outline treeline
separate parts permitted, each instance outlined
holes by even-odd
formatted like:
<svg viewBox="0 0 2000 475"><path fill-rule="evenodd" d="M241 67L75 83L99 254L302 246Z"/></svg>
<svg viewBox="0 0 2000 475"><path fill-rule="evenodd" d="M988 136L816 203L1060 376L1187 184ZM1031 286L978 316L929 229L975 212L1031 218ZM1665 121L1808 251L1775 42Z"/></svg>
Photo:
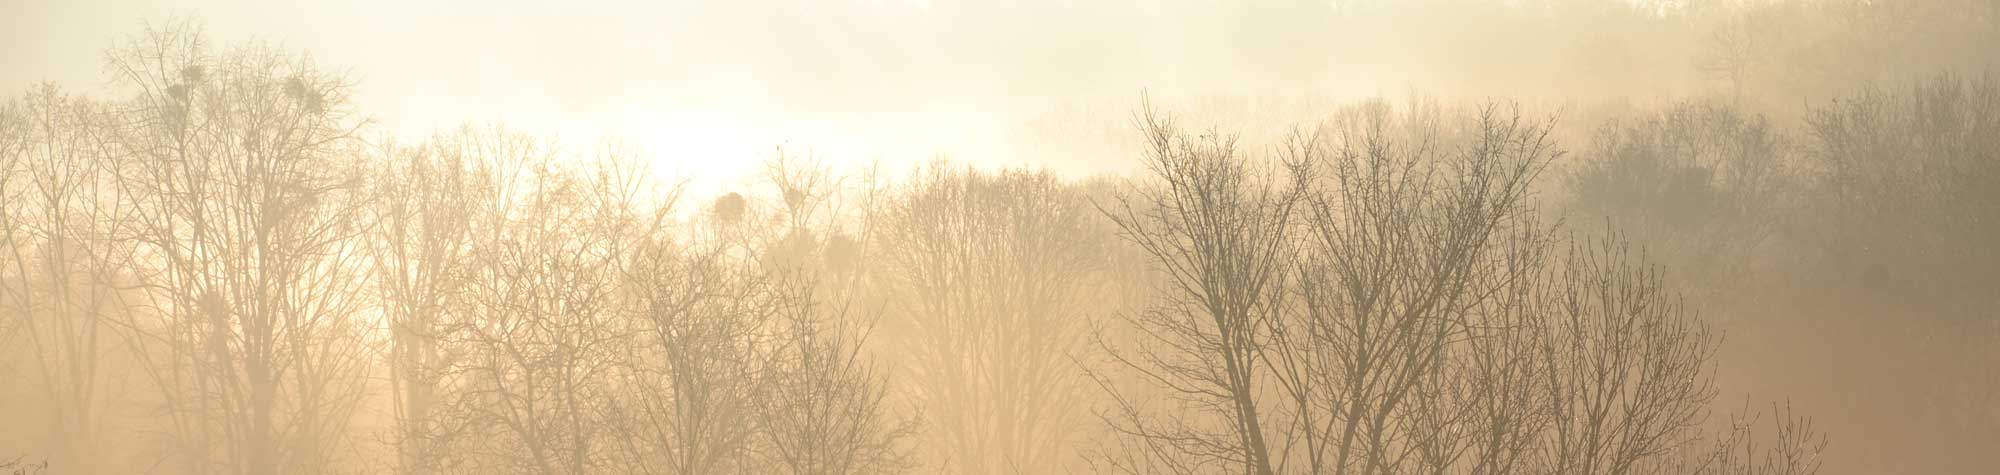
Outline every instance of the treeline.
<svg viewBox="0 0 2000 475"><path fill-rule="evenodd" d="M130 95L110 102L72 96L46 85L7 105L1 130L6 320L13 378L44 414L49 465L62 472L304 473L378 471L468 473L732 472L868 473L906 470L914 418L887 404L884 374L860 351L878 310L849 303L857 249L825 206L834 184L818 182L819 169L773 169L784 203L775 209L732 196L693 213L676 212L674 188L650 179L624 154L572 161L540 141L502 131L468 131L413 145L365 141L347 99L348 84L301 58L258 47L213 50L196 29L180 25L138 36L108 53L110 68Z"/></svg>
<svg viewBox="0 0 2000 475"><path fill-rule="evenodd" d="M1730 329L1739 356L1727 369L1739 387L1781 388L1820 407L1853 408L1819 418L1845 430L1881 434L1876 442L1837 454L1858 471L1913 470L1940 473L1978 472L1994 462L1981 448L2000 442L2000 414L1994 411L2000 380L1991 341L2000 335L1994 289L2000 282L1992 244L2000 217L1999 180L2000 86L1991 75L1963 76L1943 72L1916 82L1862 86L1842 98L1811 104L1798 120L1775 120L1714 100L1691 100L1595 126L1589 142L1564 171L1555 197L1571 222L1612 223L1671 269L1668 280Z"/></svg>
<svg viewBox="0 0 2000 475"><path fill-rule="evenodd" d="M347 98L352 84L300 57L258 46L216 49L186 24L133 36L106 55L120 97L89 99L43 85L0 108L0 337L6 340L4 411L32 459L60 472L309 473L1042 473L1066 471L1204 473L1816 473L1829 438L1776 394L1739 409L1717 384L1721 373L1753 361L1719 358L1723 327L1836 308L1859 316L1906 315L1940 351L1923 365L1955 383L1897 387L1911 399L1873 401L1928 408L1931 426L1964 447L1934 469L1973 468L2000 434L1990 338L1998 263L1988 241L2000 223L2000 84L1944 74L1914 85L1873 87L1812 106L1805 120L1767 119L1728 99L1696 100L1593 125L1587 142L1560 143L1555 121L1517 107L1374 102L1338 107L1278 144L1239 145L1230 134L1184 130L1168 113L1138 111L1146 168L1129 179L1072 180L1032 170L986 171L940 163L908 172L840 171L780 150L757 183L721 196L689 196L617 147L579 155L504 129L469 129L410 144L372 137Z"/></svg>
<svg viewBox="0 0 2000 475"><path fill-rule="evenodd" d="M1218 20L1258 25L1190 44L1178 36L1107 53L1137 55L1170 43L1221 56L1226 65L1135 79L1194 119L1226 125L1259 143L1280 140L1295 124L1316 121L1330 104L1353 100L1359 94L1399 94L1412 88L1457 97L1509 97L1534 106L1566 107L1565 125L1591 129L1597 122L1658 107L1656 100L1706 96L1744 111L1794 121L1818 104L1851 94L1862 84L1902 84L1920 81L1941 71L1978 72L2000 68L1992 45L2000 43L2000 5L1990 0L1353 0L1261 2L1253 7L1215 2L1146 2L1147 18L1169 31L1200 30ZM1127 152L1129 92L1114 89L1118 101L1080 101L1047 107L1007 132L1009 140L1031 153L1084 161ZM1196 87L1190 77L1239 86L1247 91L1226 94ZM1115 16L1138 8L1110 2L1090 5Z"/></svg>

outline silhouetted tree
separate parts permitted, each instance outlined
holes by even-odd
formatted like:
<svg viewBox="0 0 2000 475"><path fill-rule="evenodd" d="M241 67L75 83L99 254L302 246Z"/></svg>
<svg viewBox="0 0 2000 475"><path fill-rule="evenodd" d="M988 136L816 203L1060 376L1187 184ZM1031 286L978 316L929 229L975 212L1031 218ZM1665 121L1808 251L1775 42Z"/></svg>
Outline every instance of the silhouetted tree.
<svg viewBox="0 0 2000 475"><path fill-rule="evenodd" d="M1443 115L1435 104L1416 103L1400 114L1384 102L1353 108L1330 124L1331 148L1321 139L1293 147L1315 173L1306 199L1302 262L1297 279L1298 314L1281 325L1285 352L1274 355L1298 415L1308 467L1335 472L1503 472L1513 470L1530 451L1540 420L1523 406L1536 400L1523 327L1533 322L1522 308L1548 238L1534 221L1529 193L1535 179L1557 153L1544 126L1490 107L1469 119Z"/></svg>
<svg viewBox="0 0 2000 475"><path fill-rule="evenodd" d="M351 157L357 122L348 118L347 84L302 59L255 47L213 53L199 30L185 23L148 31L109 53L109 67L133 95L122 104L114 138L131 162L120 174L121 191L138 206L129 235L142 246L138 261L153 263L142 277L155 302L132 325L153 384L161 393L170 424L164 432L187 473L309 471L337 468L351 418L363 394L368 359L362 337L359 199L360 169Z"/></svg>
<svg viewBox="0 0 2000 475"><path fill-rule="evenodd" d="M1378 102L1347 110L1313 134L1298 134L1281 149L1296 188L1244 185L1244 164L1227 146L1182 152L1181 137L1157 119L1142 122L1157 151L1154 170L1160 181L1142 208L1129 201L1113 215L1173 278L1162 299L1169 304L1134 321L1147 338L1135 349L1108 347L1119 367L1136 373L1173 399L1167 409L1142 403L1103 378L1118 404L1107 417L1125 439L1099 458L1109 469L1128 472L1365 473L1648 473L1680 459L1680 450L1706 438L1702 426L1713 398L1713 344L1707 324L1681 307L1657 268L1633 256L1617 236L1575 242L1565 260L1547 258L1559 242L1533 209L1532 191L1541 172L1560 155L1545 125L1490 106L1467 118L1421 102L1402 113ZM1808 424L1787 422L1780 456L1789 460L1817 456ZM1286 227L1248 217L1277 215L1275 209L1301 216ZM1222 421L1189 421L1191 407ZM1224 265L1261 262L1275 261L1246 269ZM1277 288L1236 287L1261 282ZM1781 472L1802 465L1773 464Z"/></svg>
<svg viewBox="0 0 2000 475"><path fill-rule="evenodd" d="M1110 459L1113 470L1187 473L1218 469L1268 475L1283 467L1270 431L1282 429L1269 423L1273 411L1257 395L1271 384L1270 358L1276 325L1286 311L1284 294L1294 253L1289 233L1302 192L1296 183L1281 183L1270 168L1261 168L1236 155L1235 139L1211 134L1184 136L1172 119L1146 109L1137 119L1147 140L1147 168L1154 179L1128 192L1108 212L1123 236L1145 250L1166 276L1157 304L1132 317L1131 325L1147 336L1133 349L1108 348L1119 365L1166 389L1181 413L1156 414L1114 390L1118 409L1103 416L1143 452L1133 459Z"/></svg>

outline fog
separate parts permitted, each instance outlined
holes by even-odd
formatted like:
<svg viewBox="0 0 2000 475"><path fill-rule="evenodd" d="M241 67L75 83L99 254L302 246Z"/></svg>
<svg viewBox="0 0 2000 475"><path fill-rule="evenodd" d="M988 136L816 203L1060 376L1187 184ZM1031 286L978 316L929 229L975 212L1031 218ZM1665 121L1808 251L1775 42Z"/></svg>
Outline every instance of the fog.
<svg viewBox="0 0 2000 475"><path fill-rule="evenodd" d="M1621 474L1992 473L2000 459L2000 141L2000 3L1993 0L827 1L0 1L0 382L0 473L1430 473Z"/></svg>

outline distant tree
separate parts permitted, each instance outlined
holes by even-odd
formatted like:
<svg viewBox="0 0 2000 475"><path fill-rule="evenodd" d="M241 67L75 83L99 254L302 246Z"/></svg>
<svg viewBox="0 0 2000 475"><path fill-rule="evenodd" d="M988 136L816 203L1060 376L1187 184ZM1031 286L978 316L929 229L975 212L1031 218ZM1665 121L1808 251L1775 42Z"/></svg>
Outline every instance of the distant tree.
<svg viewBox="0 0 2000 475"><path fill-rule="evenodd" d="M19 256L24 252L15 236L26 232L26 222L18 217L23 211L24 206L6 204L24 202L28 188L21 167L33 147L29 138L29 122L17 101L10 100L0 104L0 201L0 211L5 213L0 221L0 235L6 236L6 252L0 256L9 260L0 269L0 282L9 283L8 293L0 294L9 299L0 303L9 313L0 317L0 341L11 342L25 321L24 303L13 300L20 291L15 286L25 287L27 277L24 272L26 265ZM0 357L0 373L11 370L12 358Z"/></svg>
<svg viewBox="0 0 2000 475"><path fill-rule="evenodd" d="M637 328L618 379L622 392L612 424L624 433L628 470L667 473L892 473L908 469L905 442L915 424L888 406L886 375L878 374L861 349L866 332L844 311L855 296L852 287L840 284L851 265L829 261L842 235L835 198L841 191L826 170L783 154L767 164L766 175L784 206L760 209L739 193L718 198L713 210L678 229L663 228L643 237L623 278L630 320Z"/></svg>
<svg viewBox="0 0 2000 475"><path fill-rule="evenodd" d="M1939 278L1934 284L1913 287L1932 291L1984 293L1982 285L2000 278L1984 249L1987 239L2000 229L1992 224L2000 219L2000 191L1986 184L2000 177L1994 158L2000 154L2000 81L1991 77L1967 78L1941 73L1899 91L1867 86L1849 97L1817 107L1807 121L1811 138L1807 154L1815 172L1809 215L1821 219L1812 231L1835 261L1832 271L1844 276L1858 276L1872 264L1887 263L1918 267Z"/></svg>
<svg viewBox="0 0 2000 475"><path fill-rule="evenodd" d="M814 157L791 155L781 148L765 163L762 178L770 188L777 202L764 242L758 243L761 262L770 270L777 273L816 273L833 270L835 263L847 268L851 263L837 263L829 261L835 238L846 236L842 204L844 179Z"/></svg>
<svg viewBox="0 0 2000 475"><path fill-rule="evenodd" d="M1659 260L1675 266L1676 285L1718 305L1731 300L1732 292L1747 286L1751 273L1777 261L1773 251L1792 223L1786 217L1795 211L1802 183L1796 142L1767 119L1721 103L1694 101L1610 122L1597 130L1588 149L1570 162L1561 182L1566 191L1558 201L1568 218L1582 222L1609 222L1631 239L1636 240Z"/></svg>
<svg viewBox="0 0 2000 475"><path fill-rule="evenodd" d="M1069 435L1083 414L1073 400L1081 393L1083 378L1069 360L1086 334L1091 280L1100 262L1103 243L1090 235L1094 216L1081 194L1049 173L1014 170L990 173L938 164L919 171L906 188L888 197L870 234L880 253L873 263L873 281L890 307L886 334L911 355L907 360L909 395L932 422L929 448L955 471L965 473L1056 471Z"/></svg>
<svg viewBox="0 0 2000 475"><path fill-rule="evenodd" d="M1700 36L1694 39L1694 69L1717 80L1735 96L1735 104L1759 110L1789 110L1847 92L1851 88L1879 81L1900 81L1937 70L1992 71L2000 67L1989 46L2000 41L2000 6L1989 0L1786 0L1695 5L1704 11L1691 17Z"/></svg>
<svg viewBox="0 0 2000 475"><path fill-rule="evenodd" d="M1924 408L1904 420L1919 423L1939 438L1925 443L1927 471L1969 470L1991 464L1979 448L2000 443L2000 352L1986 342L2000 335L2000 327L1991 316L2000 313L1992 288L2000 279L2000 253L1994 253L1993 239L2000 231L2000 163L2000 80L1989 76L1970 78L1944 73L1895 88L1871 86L1815 107L1807 122L1806 156L1809 167L1796 240L1813 253L1797 272L1827 278L1811 289L1824 293L1800 301L1826 304L1830 312L1856 316L1887 331L1868 336L1878 351L1909 351L1898 359L1921 362L1926 371L1894 375L1909 380L1890 389L1859 387L1843 393L1871 407Z"/></svg>
<svg viewBox="0 0 2000 475"><path fill-rule="evenodd" d="M1778 56L1787 53L1787 49L1794 46L1786 41L1805 32L1789 31L1787 27L1801 26L1788 20L1799 18L1798 11L1784 11L1787 7L1796 10L1800 5L1796 2L1773 2L1767 5L1745 6L1722 16L1709 26L1696 60L1697 70L1725 84L1734 101L1739 105L1754 99L1752 93L1761 91L1752 88L1773 85L1772 70L1781 65Z"/></svg>
<svg viewBox="0 0 2000 475"><path fill-rule="evenodd" d="M100 470L96 457L105 401L98 390L108 382L104 363L116 340L116 322L123 322L139 298L126 290L133 286L131 240L123 239L121 226L130 219L131 207L117 191L115 153L104 128L109 112L103 105L62 93L52 85L43 85L0 113L0 188L8 191L0 210L0 239L8 253L0 258L9 267L1 272L0 309L8 316L0 325L0 338L10 329L20 330L32 372L30 380L48 413L48 440L53 462L80 471Z"/></svg>

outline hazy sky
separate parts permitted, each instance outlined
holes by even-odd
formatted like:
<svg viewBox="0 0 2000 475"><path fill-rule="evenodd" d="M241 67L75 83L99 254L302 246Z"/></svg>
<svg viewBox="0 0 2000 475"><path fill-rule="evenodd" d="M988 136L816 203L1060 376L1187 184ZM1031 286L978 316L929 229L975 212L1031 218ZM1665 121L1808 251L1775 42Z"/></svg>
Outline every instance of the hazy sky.
<svg viewBox="0 0 2000 475"><path fill-rule="evenodd" d="M558 136L571 149L588 150L610 137L644 150L668 169L707 175L740 175L779 144L811 149L837 163L879 159L892 166L928 160L940 154L984 164L1027 164L1085 173L1118 169L1131 157L1051 158L1023 152L1009 128L1076 103L1111 112L1134 105L1142 89L1155 95L1355 96L1396 95L1423 84L1414 59L1490 58L1509 47L1493 38L1463 42L1397 41L1395 52L1368 41L1337 41L1327 1L1285 0L1245 4L1207 0L958 2L945 0L521 1L358 0L319 2L224 0L181 2L138 0L0 0L0 91L14 92L45 79L79 90L102 84L101 51L122 36L137 34L146 23L193 17L224 47L261 39L289 51L308 51L322 66L347 70L358 83L357 107L390 133L416 137L468 123L501 123L519 132ZM1365 20L1348 22L1347 31L1375 25L1389 39L1468 30L1443 20L1398 26ZM1478 80L1503 86L1518 71L1510 65Z"/></svg>

